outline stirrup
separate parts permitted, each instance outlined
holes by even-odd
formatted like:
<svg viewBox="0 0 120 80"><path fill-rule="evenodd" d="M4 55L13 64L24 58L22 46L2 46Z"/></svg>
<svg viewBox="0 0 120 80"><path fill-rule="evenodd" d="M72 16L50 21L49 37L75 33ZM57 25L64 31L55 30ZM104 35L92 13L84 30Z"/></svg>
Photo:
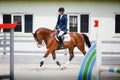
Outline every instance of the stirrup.
<svg viewBox="0 0 120 80"><path fill-rule="evenodd" d="M59 46L60 49L64 48L64 45L60 43Z"/></svg>
<svg viewBox="0 0 120 80"><path fill-rule="evenodd" d="M60 45L60 48L64 48L63 44L61 47Z"/></svg>

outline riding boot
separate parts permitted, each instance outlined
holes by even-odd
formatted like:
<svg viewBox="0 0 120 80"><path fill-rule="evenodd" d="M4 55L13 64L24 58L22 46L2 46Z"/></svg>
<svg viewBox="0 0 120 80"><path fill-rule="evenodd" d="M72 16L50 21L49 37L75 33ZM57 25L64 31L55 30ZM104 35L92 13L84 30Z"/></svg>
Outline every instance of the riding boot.
<svg viewBox="0 0 120 80"><path fill-rule="evenodd" d="M62 36L60 36L58 37L59 41L60 48L64 48L64 44L63 41Z"/></svg>

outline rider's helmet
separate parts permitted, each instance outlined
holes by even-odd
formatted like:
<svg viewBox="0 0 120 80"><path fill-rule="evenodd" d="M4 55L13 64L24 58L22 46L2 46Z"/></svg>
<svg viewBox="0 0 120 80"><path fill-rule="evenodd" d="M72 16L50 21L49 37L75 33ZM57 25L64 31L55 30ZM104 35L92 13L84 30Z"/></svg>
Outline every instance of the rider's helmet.
<svg viewBox="0 0 120 80"><path fill-rule="evenodd" d="M63 12L66 10L62 7L61 7L58 9L58 12L64 11Z"/></svg>

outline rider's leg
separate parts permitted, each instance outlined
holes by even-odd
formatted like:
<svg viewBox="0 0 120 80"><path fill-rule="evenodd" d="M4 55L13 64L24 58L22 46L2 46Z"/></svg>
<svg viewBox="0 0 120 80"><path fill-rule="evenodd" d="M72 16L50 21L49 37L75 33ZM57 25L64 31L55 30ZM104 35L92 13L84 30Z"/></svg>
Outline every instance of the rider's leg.
<svg viewBox="0 0 120 80"><path fill-rule="evenodd" d="M58 35L59 42L60 46L60 48L64 48L63 37L62 39L64 32L65 31L60 31L60 33Z"/></svg>

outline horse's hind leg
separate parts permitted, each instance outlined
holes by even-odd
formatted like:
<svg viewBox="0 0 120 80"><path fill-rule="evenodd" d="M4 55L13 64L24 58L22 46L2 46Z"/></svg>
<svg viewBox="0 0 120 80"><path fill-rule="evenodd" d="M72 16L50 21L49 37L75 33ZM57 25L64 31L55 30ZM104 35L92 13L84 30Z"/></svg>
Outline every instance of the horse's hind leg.
<svg viewBox="0 0 120 80"><path fill-rule="evenodd" d="M84 43L80 42L77 44L77 48L85 55L86 54L85 47Z"/></svg>
<svg viewBox="0 0 120 80"><path fill-rule="evenodd" d="M73 53L74 47L70 47L72 48L69 48L69 56L70 54L69 61L71 61L74 57L74 51Z"/></svg>
<svg viewBox="0 0 120 80"><path fill-rule="evenodd" d="M70 47L72 48L69 48L69 56L70 54L69 59L66 63L65 66L62 67L62 69L66 68L70 62L71 62L74 57L74 51L73 53L74 47Z"/></svg>
<svg viewBox="0 0 120 80"><path fill-rule="evenodd" d="M53 59L54 60L55 60L57 65L60 66L61 66L60 62L57 60L56 59L56 55L54 50L53 52L51 52Z"/></svg>

